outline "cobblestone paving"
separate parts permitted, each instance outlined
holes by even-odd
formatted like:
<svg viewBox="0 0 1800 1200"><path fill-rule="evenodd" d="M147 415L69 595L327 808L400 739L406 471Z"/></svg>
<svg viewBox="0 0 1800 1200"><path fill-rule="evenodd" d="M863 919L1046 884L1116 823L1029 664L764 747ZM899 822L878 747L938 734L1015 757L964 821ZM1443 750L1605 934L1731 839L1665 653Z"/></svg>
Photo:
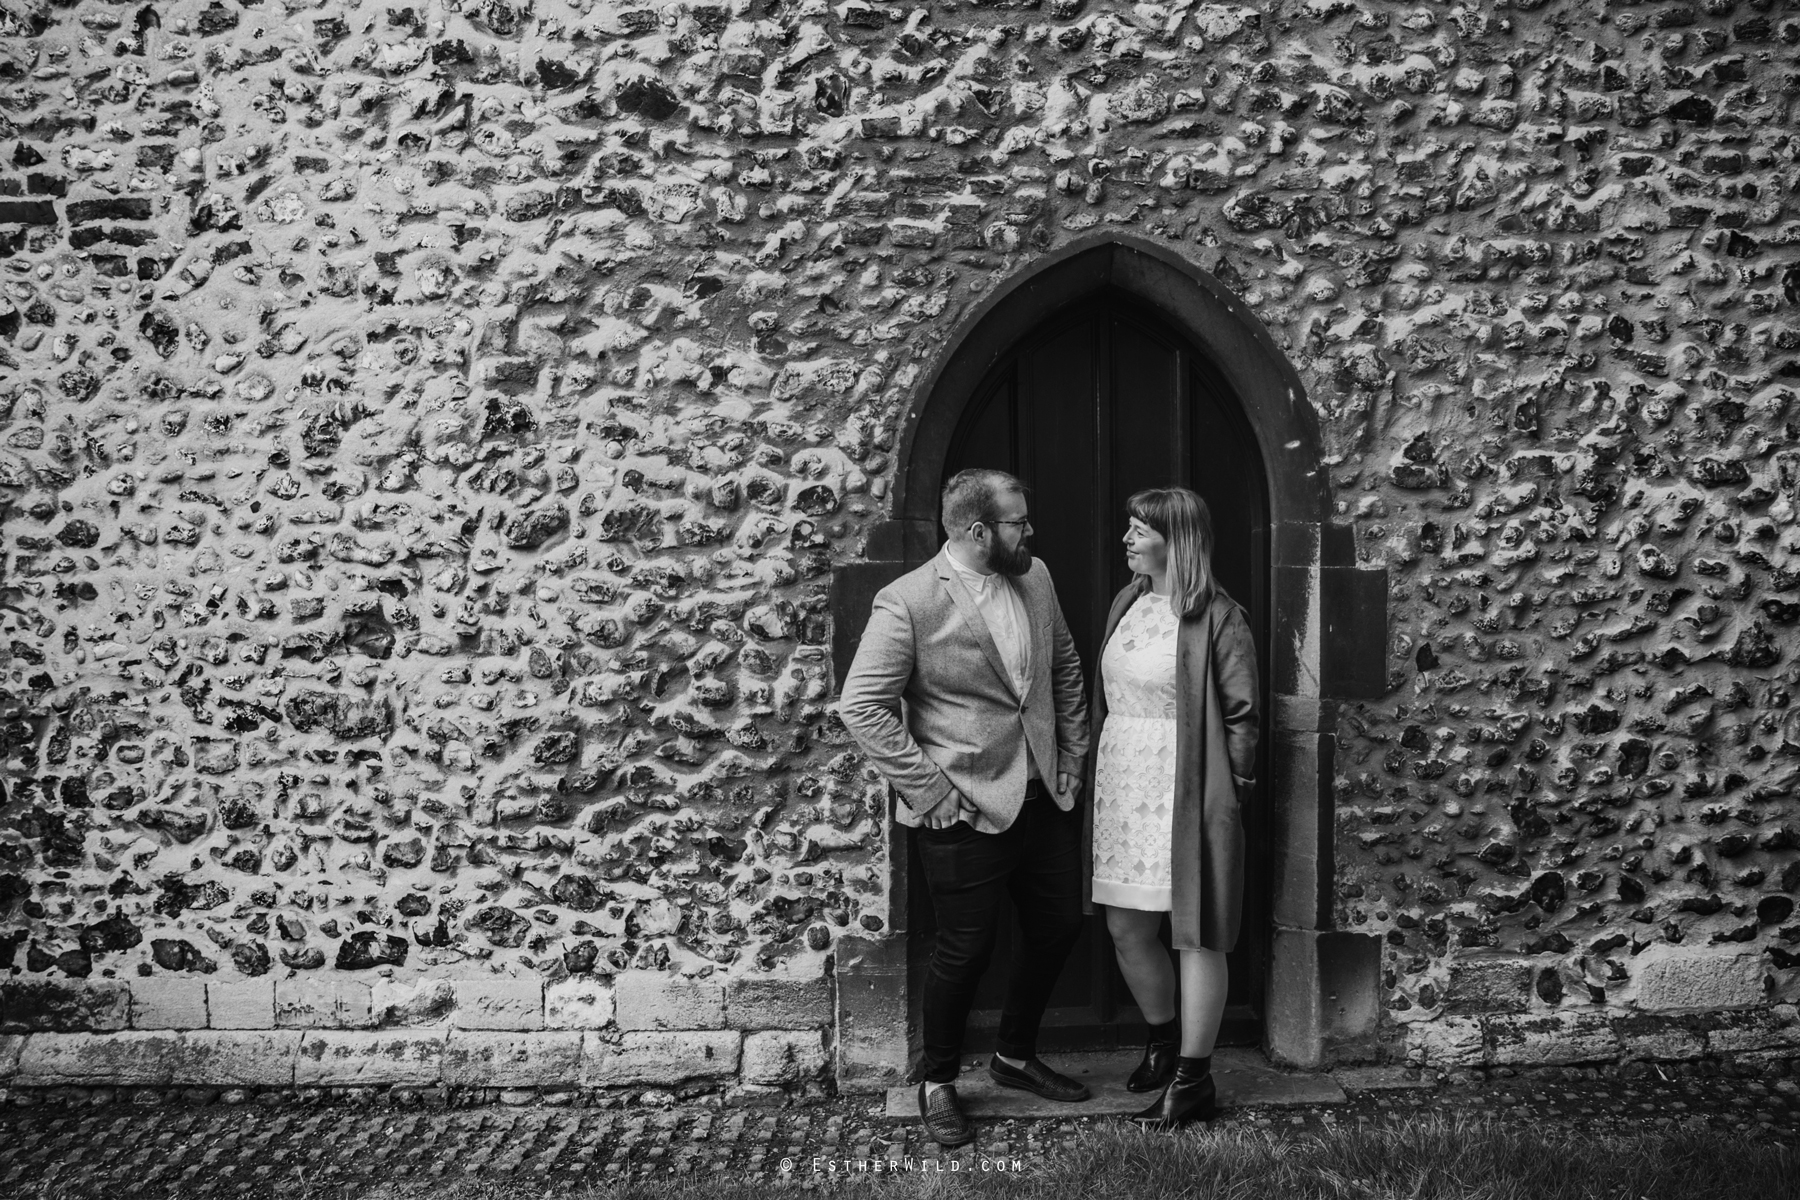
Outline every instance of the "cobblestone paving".
<svg viewBox="0 0 1800 1200"><path fill-rule="evenodd" d="M431 1181L476 1176L559 1184L721 1172L800 1181L850 1160L939 1159L941 1152L910 1123L883 1116L876 1098L837 1099L784 1108L724 1108L715 1096L668 1107L600 1108L498 1105L460 1109L400 1109L381 1101L309 1106L285 1097L263 1097L247 1103L44 1105L0 1109L0 1197L46 1188L73 1196L184 1197L344 1195L393 1180ZM1800 1078L1511 1081L1352 1093L1346 1104L1300 1108L1250 1108L1227 1113L1220 1125L1301 1133L1412 1118L1424 1112L1490 1112L1592 1133L1655 1133L1685 1125L1800 1143ZM1027 1167L1063 1143L1114 1118L983 1122L978 1143L957 1153L969 1168L984 1159Z"/></svg>

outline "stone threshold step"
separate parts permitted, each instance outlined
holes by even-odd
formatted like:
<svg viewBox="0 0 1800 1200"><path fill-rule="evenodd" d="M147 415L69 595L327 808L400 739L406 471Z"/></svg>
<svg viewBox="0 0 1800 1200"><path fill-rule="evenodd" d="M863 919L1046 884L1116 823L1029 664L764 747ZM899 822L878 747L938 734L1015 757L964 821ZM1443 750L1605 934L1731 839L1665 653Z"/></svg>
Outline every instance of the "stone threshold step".
<svg viewBox="0 0 1800 1200"><path fill-rule="evenodd" d="M1142 1056L1140 1050L1118 1052L1049 1054L1045 1060L1058 1070L1086 1084L1094 1095L1080 1103L1057 1103L1020 1090L1001 1087L988 1077L986 1054L967 1058L956 1088L966 1116L991 1119L1130 1115L1147 1107L1153 1096L1129 1092L1123 1084ZM1330 1075L1287 1072L1272 1067L1259 1051L1247 1048L1219 1049L1212 1061L1222 1108L1262 1105L1285 1106L1343 1103L1347 1098L1344 1088ZM891 1088L886 1092L886 1116L904 1118L917 1116L916 1085Z"/></svg>

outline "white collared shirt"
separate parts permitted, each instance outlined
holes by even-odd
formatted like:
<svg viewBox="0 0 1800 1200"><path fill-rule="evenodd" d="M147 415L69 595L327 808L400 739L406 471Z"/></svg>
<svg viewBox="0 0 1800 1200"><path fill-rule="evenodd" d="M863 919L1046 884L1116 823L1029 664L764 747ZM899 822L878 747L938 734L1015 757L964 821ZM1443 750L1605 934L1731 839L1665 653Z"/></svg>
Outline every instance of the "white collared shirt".
<svg viewBox="0 0 1800 1200"><path fill-rule="evenodd" d="M1028 616L1023 599L1008 577L998 572L984 574L963 563L952 548L946 547L947 556L958 577L969 590L1020 696L1024 695L1030 676L1030 649Z"/></svg>
<svg viewBox="0 0 1800 1200"><path fill-rule="evenodd" d="M963 563L951 547L945 546L945 554L956 575L968 589L1010 675L1017 694L1023 699L1029 683L1032 668L1029 617L1023 597L1011 579L999 572L983 573ZM1029 778L1040 778L1038 767L1028 748Z"/></svg>

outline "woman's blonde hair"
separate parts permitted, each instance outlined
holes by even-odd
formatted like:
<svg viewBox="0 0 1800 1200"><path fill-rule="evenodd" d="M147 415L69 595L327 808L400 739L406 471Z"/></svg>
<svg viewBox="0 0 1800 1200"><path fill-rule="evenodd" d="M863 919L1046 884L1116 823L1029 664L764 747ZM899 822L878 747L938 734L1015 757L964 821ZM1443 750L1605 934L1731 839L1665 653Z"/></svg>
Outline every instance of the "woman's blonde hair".
<svg viewBox="0 0 1800 1200"><path fill-rule="evenodd" d="M1180 618L1199 616L1206 611L1215 591L1211 560L1214 542L1210 513L1203 499L1190 489L1179 487L1145 489L1129 497L1127 511L1164 538L1167 545L1171 609Z"/></svg>

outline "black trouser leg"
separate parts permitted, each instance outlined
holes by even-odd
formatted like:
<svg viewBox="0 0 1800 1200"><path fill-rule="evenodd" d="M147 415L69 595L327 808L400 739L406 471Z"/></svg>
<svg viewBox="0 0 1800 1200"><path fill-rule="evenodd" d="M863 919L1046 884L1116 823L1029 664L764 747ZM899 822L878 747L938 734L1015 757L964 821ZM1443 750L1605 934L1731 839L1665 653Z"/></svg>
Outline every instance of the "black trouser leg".
<svg viewBox="0 0 1800 1200"><path fill-rule="evenodd" d="M1008 882L1022 935L1015 945L1007 996L998 1032L997 1052L1009 1058L1029 1059L1035 1056L1039 1026L1054 987L1079 936L1083 920L1080 897L1080 829L1076 813L1061 811L1047 795L1028 800L1010 831L1020 833L1018 861Z"/></svg>
<svg viewBox="0 0 1800 1200"><path fill-rule="evenodd" d="M937 932L922 995L923 1044L921 1077L933 1082L951 1082L956 1078L966 1023L977 987L990 959L997 930L1000 903L1018 859L1019 824L999 834L979 833L960 821L946 830L915 829L914 833L936 917Z"/></svg>

